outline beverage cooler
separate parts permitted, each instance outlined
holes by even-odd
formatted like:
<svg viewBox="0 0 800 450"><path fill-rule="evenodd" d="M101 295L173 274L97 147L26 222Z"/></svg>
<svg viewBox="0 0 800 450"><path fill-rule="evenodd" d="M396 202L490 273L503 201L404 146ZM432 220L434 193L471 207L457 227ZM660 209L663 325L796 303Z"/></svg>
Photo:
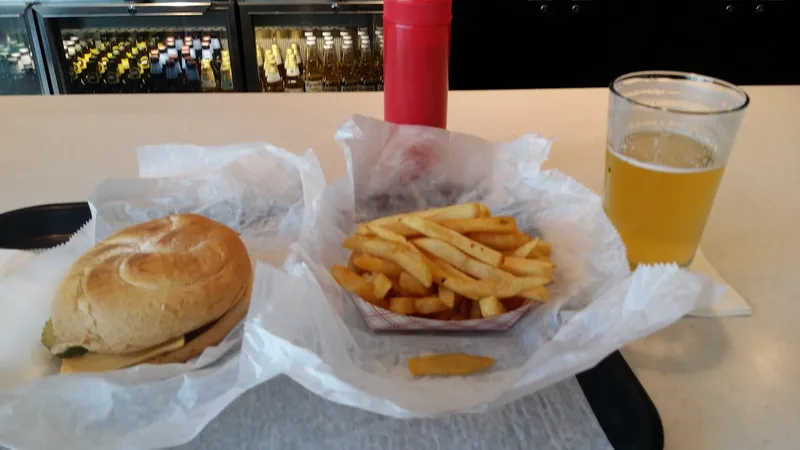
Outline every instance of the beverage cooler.
<svg viewBox="0 0 800 450"><path fill-rule="evenodd" d="M33 11L40 33L53 93L58 94L208 92L245 91L245 85L241 67L234 2L179 2L165 1L143 2L104 1L98 2L68 1L36 4Z"/></svg>
<svg viewBox="0 0 800 450"><path fill-rule="evenodd" d="M47 77L43 69L44 65L39 47L36 29L29 6L24 3L2 3L0 7L0 95L25 95L40 94L50 92Z"/></svg>
<svg viewBox="0 0 800 450"><path fill-rule="evenodd" d="M261 92L383 91L382 24L382 1L343 1L339 2L294 0L244 0L239 2L239 12L243 55L248 92Z"/></svg>

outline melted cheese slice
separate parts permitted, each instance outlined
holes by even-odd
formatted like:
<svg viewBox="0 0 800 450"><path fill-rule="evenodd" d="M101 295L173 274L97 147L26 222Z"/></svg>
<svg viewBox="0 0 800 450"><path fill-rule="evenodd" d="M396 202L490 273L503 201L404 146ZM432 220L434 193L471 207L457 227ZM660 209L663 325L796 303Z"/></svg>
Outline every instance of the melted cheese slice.
<svg viewBox="0 0 800 450"><path fill-rule="evenodd" d="M143 363L160 355L177 350L185 345L185 338L182 336L173 340L151 348L132 353L121 355L90 353L77 357L62 359L60 373L87 372L95 372L108 371L120 369Z"/></svg>

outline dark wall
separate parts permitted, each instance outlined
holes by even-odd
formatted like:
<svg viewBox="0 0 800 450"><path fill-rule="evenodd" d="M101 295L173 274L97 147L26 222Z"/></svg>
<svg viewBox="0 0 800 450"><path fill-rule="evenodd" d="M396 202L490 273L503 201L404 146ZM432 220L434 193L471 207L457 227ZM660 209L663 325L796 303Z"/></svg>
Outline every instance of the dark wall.
<svg viewBox="0 0 800 450"><path fill-rule="evenodd" d="M454 0L452 29L450 89L516 89L562 87L606 87L614 77L635 70L660 69L691 71L722 78L737 84L800 84L800 0L641 0L552 0L548 1L510 0Z"/></svg>

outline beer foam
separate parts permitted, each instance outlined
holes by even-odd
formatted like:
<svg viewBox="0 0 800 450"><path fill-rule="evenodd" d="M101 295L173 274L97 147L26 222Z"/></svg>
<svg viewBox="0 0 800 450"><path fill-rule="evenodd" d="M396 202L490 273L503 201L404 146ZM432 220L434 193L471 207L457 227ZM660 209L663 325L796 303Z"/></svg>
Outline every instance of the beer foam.
<svg viewBox="0 0 800 450"><path fill-rule="evenodd" d="M680 168L672 167L650 162L644 162L623 154L610 148L609 151L617 158L639 168L652 171L667 173L685 174L706 172L714 170L719 167L715 164L707 167L689 168Z"/></svg>

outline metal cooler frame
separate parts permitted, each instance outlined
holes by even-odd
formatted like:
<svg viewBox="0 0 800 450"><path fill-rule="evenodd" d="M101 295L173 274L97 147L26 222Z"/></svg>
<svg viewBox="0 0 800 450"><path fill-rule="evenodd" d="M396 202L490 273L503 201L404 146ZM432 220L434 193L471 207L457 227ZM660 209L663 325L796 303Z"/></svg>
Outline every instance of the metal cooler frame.
<svg viewBox="0 0 800 450"><path fill-rule="evenodd" d="M238 5L242 41L241 47L248 92L261 92L260 80L256 54L254 26L253 17L260 16L324 16L347 15L378 15L383 13L383 0L330 1L320 0L239 0Z"/></svg>
<svg viewBox="0 0 800 450"><path fill-rule="evenodd" d="M243 74L235 5L232 1L224 2L160 2L146 3L125 1L116 3L74 3L70 2L58 3L35 4L32 8L34 19L39 28L43 53L46 63L53 94L66 94L66 74L64 70L65 61L61 47L61 34L57 19L76 18L111 18L193 16L214 15L223 17L231 59L233 79L236 92L244 91L246 86Z"/></svg>

